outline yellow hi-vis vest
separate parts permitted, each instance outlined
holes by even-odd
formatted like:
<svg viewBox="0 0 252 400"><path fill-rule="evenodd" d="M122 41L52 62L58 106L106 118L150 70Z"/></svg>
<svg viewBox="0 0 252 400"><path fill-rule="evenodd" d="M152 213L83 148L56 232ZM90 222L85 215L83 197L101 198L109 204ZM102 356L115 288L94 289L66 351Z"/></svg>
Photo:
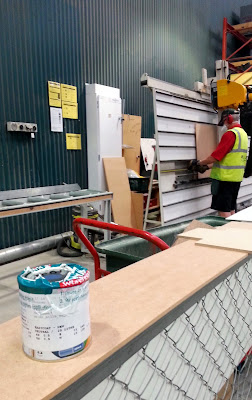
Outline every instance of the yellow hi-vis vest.
<svg viewBox="0 0 252 400"><path fill-rule="evenodd" d="M227 130L234 132L236 137L235 143L231 151L220 161L214 163L212 169L210 177L220 181L241 182L243 178L245 168L247 159L248 139L246 132L241 128L235 128Z"/></svg>

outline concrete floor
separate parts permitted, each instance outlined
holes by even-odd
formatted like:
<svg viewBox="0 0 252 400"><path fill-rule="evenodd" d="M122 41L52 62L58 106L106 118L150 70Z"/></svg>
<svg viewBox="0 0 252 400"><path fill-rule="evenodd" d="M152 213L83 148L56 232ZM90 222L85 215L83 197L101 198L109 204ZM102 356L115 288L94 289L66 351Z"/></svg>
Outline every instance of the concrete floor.
<svg viewBox="0 0 252 400"><path fill-rule="evenodd" d="M94 281L94 264L92 256L88 254L80 257L70 258L64 258L58 255L57 251L55 249L20 260L3 265L0 266L0 324L19 315L20 314L18 294L18 290L17 275L27 266L33 267L49 263L72 262L82 265L89 269L90 273L90 281ZM105 258L100 258L102 267L105 267Z"/></svg>

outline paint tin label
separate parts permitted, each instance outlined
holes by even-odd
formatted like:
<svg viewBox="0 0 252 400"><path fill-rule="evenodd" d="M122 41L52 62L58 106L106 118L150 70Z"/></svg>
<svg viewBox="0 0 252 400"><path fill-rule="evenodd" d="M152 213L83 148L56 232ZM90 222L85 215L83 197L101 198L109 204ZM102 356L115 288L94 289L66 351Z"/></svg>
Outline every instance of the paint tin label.
<svg viewBox="0 0 252 400"><path fill-rule="evenodd" d="M62 359L76 354L85 349L90 342L91 333L90 328L89 305L89 281L81 278L79 282L75 282L76 287L71 284L67 287L63 287L53 288L50 293L44 294L27 292L20 289L19 294L21 309L23 343L23 348L26 354L31 357L40 360L49 361Z"/></svg>
<svg viewBox="0 0 252 400"><path fill-rule="evenodd" d="M76 355L86 349L87 349L91 341L91 336L89 336L89 338L85 341L79 345L60 351L52 351L54 352L46 351L38 351L30 348L24 345L23 344L23 349L27 356L34 359L42 361L57 361L62 359L70 358Z"/></svg>

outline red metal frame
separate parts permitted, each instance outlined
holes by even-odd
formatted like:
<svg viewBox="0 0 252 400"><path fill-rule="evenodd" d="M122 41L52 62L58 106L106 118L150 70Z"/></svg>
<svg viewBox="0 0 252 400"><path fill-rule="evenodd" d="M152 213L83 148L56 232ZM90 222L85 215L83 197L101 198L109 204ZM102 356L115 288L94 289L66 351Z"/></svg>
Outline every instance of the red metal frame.
<svg viewBox="0 0 252 400"><path fill-rule="evenodd" d="M248 71L248 69L244 71L240 69L240 68L233 65L232 62L239 60L237 59L244 60L245 60L245 57L236 58L232 58L233 56L243 48L248 45L251 49L252 47L252 38L247 39L244 35L243 35L227 22L227 18L223 18L223 30L222 51L222 60L225 60L229 62L229 68L234 71L239 73L240 72L244 72L244 73ZM228 32L234 36L243 43L238 49L229 56L227 58L227 36ZM249 56L248 59L250 58Z"/></svg>
<svg viewBox="0 0 252 400"><path fill-rule="evenodd" d="M252 353L252 346L249 350L240 362L240 363L246 360L246 358L250 356Z"/></svg>
<svg viewBox="0 0 252 400"><path fill-rule="evenodd" d="M73 223L73 228L75 232L80 239L88 250L89 250L92 255L94 259L95 269L95 280L111 273L100 268L100 260L97 252L93 245L89 241L80 228L80 225L92 226L98 228L126 234L133 236L140 237L152 243L156 246L163 251L170 247L162 240L149 232L114 224L83 218L76 218Z"/></svg>
<svg viewBox="0 0 252 400"><path fill-rule="evenodd" d="M252 65L245 71L244 71L233 80L235 82L237 80L243 75L247 72L252 69Z"/></svg>

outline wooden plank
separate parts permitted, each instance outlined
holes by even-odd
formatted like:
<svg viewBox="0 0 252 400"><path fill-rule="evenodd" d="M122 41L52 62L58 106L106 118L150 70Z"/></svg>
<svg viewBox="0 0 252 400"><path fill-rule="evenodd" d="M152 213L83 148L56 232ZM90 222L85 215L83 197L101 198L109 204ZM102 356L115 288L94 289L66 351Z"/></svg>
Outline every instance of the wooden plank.
<svg viewBox="0 0 252 400"><path fill-rule="evenodd" d="M196 149L197 159L200 160L204 159L210 155L215 149L217 146L217 126L213 125L201 124L196 124ZM202 174L198 174L198 177L202 179L203 178L211 177L210 176L211 171L209 170Z"/></svg>
<svg viewBox="0 0 252 400"><path fill-rule="evenodd" d="M178 238L179 237L190 239L196 239L196 240L210 237L214 236L216 234L213 232L209 232L208 229L202 228L197 228L192 230L178 234ZM221 233L220 231L220 236L223 235L222 231Z"/></svg>
<svg viewBox="0 0 252 400"><path fill-rule="evenodd" d="M136 228L142 230L143 228L143 194L141 193L131 192L132 202L132 208L135 215L136 224Z"/></svg>
<svg viewBox="0 0 252 400"><path fill-rule="evenodd" d="M240 74L241 73L235 74L231 74L230 76L230 80L233 81L237 81L235 82L244 85L251 85L252 83L252 72L246 72L248 73Z"/></svg>
<svg viewBox="0 0 252 400"><path fill-rule="evenodd" d="M218 230L226 230L231 228L238 229L243 229L252 230L252 224L250 223L234 221L230 221L232 222L227 222L229 223L215 228Z"/></svg>
<svg viewBox="0 0 252 400"><path fill-rule="evenodd" d="M242 61L232 62L232 65L237 66L237 67L243 65L250 63L248 64L252 65L252 60L244 60ZM232 78L232 73L231 76Z"/></svg>
<svg viewBox="0 0 252 400"><path fill-rule="evenodd" d="M177 236L181 237L195 239L201 239L195 244L200 245L219 247L229 249L234 249L238 251L243 251L248 253L252 253L252 249L251 232L245 229L234 229L230 228L223 231L219 230L210 230L202 228L198 228L191 231L182 233Z"/></svg>
<svg viewBox="0 0 252 400"><path fill-rule="evenodd" d="M127 169L131 169L135 171L140 175L140 151L141 129L141 117L133 115L123 115L124 120L123 121L123 145L127 145L133 148L123 148L123 155L125 159Z"/></svg>
<svg viewBox="0 0 252 400"><path fill-rule="evenodd" d="M195 246L192 240L143 260L90 284L90 306L92 342L88 350L77 357L61 362L50 363L36 362L25 356L22 350L21 331L21 322L19 317L0 325L0 348L1 360L4 360L4 368L1 368L0 391L2 400L16 399L18 394L18 400L48 400L76 381L153 324L216 278L244 259L245 255L239 252Z"/></svg>
<svg viewBox="0 0 252 400"><path fill-rule="evenodd" d="M233 25L233 28L239 32L239 33L243 34L252 33L252 22L246 22L248 23L236 24L238 25Z"/></svg>
<svg viewBox="0 0 252 400"><path fill-rule="evenodd" d="M77 199L70 200L51 203L32 206L23 207L12 209L0 211L0 218L19 215L32 213L37 212L50 210L68 207L71 207L75 205L79 205L91 202L112 199L112 194L108 194L110 195L99 196L95 196L76 200Z"/></svg>
<svg viewBox="0 0 252 400"><path fill-rule="evenodd" d="M215 238L217 237L211 238L205 238L200 240L196 242L196 245L203 246L207 246L215 248L230 249L234 249L234 250L242 252L251 254L252 252L252 248L251 239L247 238L247 239L244 243L244 241L240 242L240 240L237 244L237 236L231 237L227 236L229 237L223 237L220 239Z"/></svg>
<svg viewBox="0 0 252 400"><path fill-rule="evenodd" d="M105 173L108 189L113 192L113 199L111 203L112 207L112 211L114 222L128 227L136 227L135 215L132 209L131 200L131 193L127 173L125 161L124 157L117 157L113 158L103 158Z"/></svg>

